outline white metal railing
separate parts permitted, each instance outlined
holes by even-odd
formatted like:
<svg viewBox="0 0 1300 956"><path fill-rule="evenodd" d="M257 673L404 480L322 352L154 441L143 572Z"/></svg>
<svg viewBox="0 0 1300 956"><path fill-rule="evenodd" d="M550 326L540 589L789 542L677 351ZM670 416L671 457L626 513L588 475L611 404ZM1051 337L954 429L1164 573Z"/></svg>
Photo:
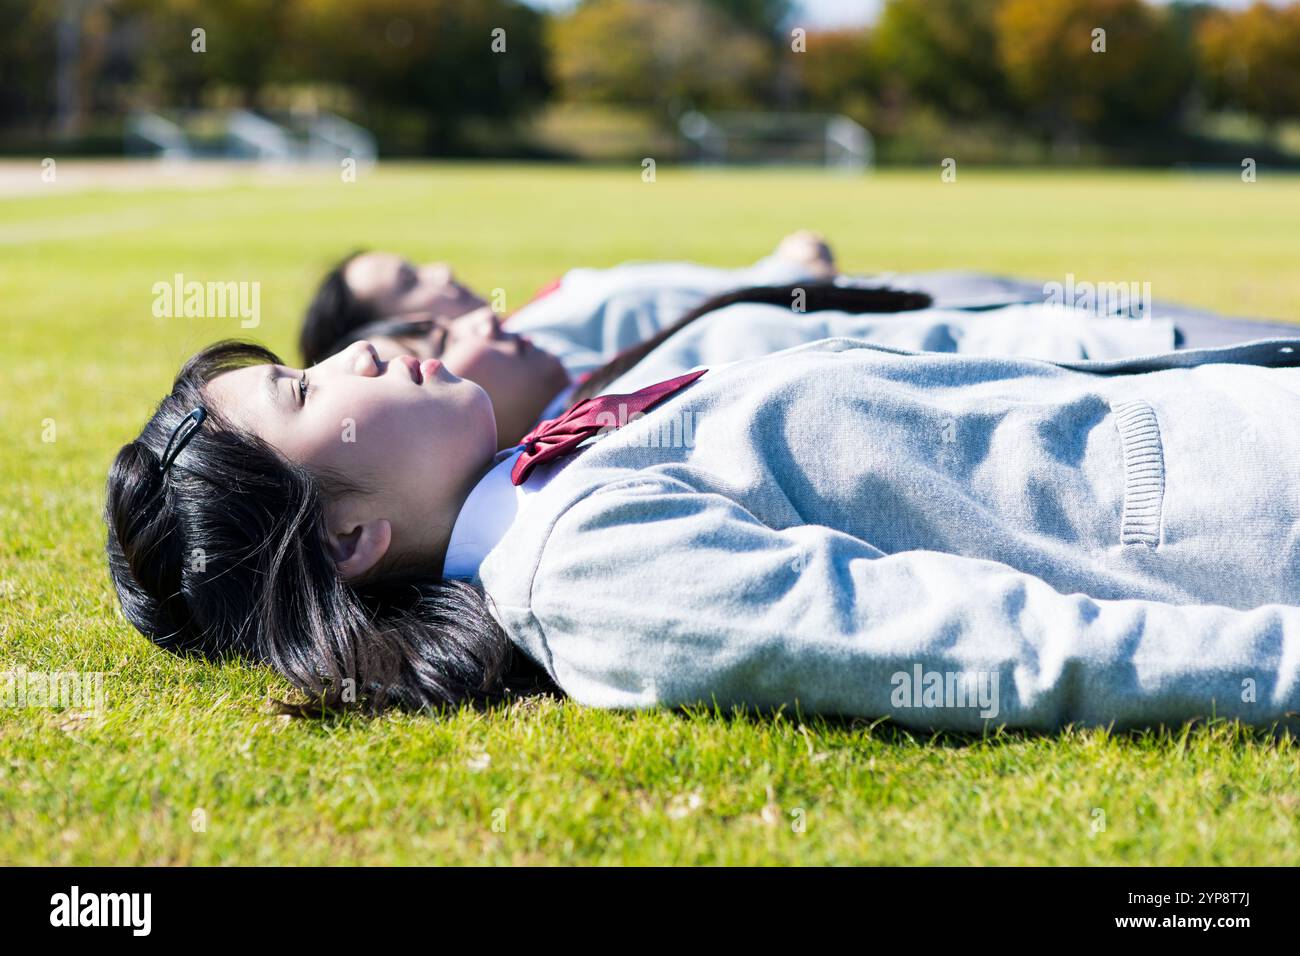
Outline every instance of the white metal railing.
<svg viewBox="0 0 1300 956"><path fill-rule="evenodd" d="M234 110L216 115L217 123L210 122L215 114L199 112L179 115L175 120L154 112L136 111L125 117L124 146L128 154L148 153L166 159L190 159L198 157L247 159L264 162L295 161L333 163L348 157L368 166L377 159L376 139L369 131L333 113L313 112L304 119L282 124L266 116L246 110ZM221 129L221 135L215 139L186 129L202 125Z"/></svg>
<svg viewBox="0 0 1300 956"><path fill-rule="evenodd" d="M850 118L839 114L757 111L717 111L706 113L691 110L679 117L678 128L682 136L695 150L701 161L716 163L744 162L763 163L817 163L838 169L861 171L871 166L874 160L874 144L869 132Z"/></svg>

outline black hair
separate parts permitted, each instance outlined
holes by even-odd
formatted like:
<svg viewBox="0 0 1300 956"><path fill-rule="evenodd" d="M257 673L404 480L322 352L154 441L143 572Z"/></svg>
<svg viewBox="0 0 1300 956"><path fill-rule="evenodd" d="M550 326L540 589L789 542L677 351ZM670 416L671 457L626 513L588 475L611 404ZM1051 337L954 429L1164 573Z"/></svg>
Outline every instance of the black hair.
<svg viewBox="0 0 1300 956"><path fill-rule="evenodd" d="M590 375L575 391L571 401L575 403L602 393L612 382L631 369L666 340L703 316L730 305L741 303L757 303L782 306L797 314L828 310L837 310L852 313L893 313L928 308L933 302L927 293L880 287L840 286L827 280L778 286L759 286L736 289L713 296L645 340L624 350Z"/></svg>
<svg viewBox="0 0 1300 956"><path fill-rule="evenodd" d="M187 362L137 439L122 447L110 469L105 510L109 572L124 614L135 627L164 649L215 660L236 656L272 666L305 696L298 702L279 702L284 711L306 715L356 706L373 713L395 706L412 709L467 704L482 706L528 693L561 693L547 674L515 646L492 616L481 588L420 569L387 569L358 584L345 581L329 555L323 497L346 489L334 475L315 475L285 459L256 436L236 427L205 399L204 386L222 372L253 364L280 363L272 352L251 343L223 341L202 350ZM208 416L165 473L160 468L162 453L176 425L196 406L204 406Z"/></svg>
<svg viewBox="0 0 1300 956"><path fill-rule="evenodd" d="M345 280L346 267L366 250L356 250L345 257L329 270L320 283L306 312L300 333L299 346L305 365L310 366L318 363L338 351L348 343L346 337L355 330L380 318L378 310L355 295Z"/></svg>

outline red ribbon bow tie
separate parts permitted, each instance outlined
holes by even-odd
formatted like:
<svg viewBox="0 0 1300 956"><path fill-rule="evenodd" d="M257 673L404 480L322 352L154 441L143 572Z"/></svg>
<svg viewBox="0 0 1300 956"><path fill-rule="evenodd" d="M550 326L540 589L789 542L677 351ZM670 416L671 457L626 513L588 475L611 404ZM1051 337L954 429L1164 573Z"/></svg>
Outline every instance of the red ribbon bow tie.
<svg viewBox="0 0 1300 956"><path fill-rule="evenodd" d="M512 468L511 477L514 485L523 484L533 467L568 453L603 428L619 428L635 414L645 412L702 376L708 369L701 369L627 394L600 395L575 404L559 417L543 421L522 439L523 449Z"/></svg>

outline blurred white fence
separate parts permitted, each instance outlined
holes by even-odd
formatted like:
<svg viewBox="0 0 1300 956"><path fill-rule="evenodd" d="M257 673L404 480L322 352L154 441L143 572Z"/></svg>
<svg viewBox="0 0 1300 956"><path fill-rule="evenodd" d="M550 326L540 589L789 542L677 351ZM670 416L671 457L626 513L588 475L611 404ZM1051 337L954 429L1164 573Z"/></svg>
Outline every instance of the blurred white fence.
<svg viewBox="0 0 1300 956"><path fill-rule="evenodd" d="M349 157L361 165L371 165L377 158L376 140L369 131L333 113L321 112L266 115L244 110L198 111L169 116L151 112L133 112L126 117L124 142L127 155L145 155L174 160L199 159L241 159L265 162L338 162Z"/></svg>
<svg viewBox="0 0 1300 956"><path fill-rule="evenodd" d="M810 164L859 173L873 165L874 143L869 132L850 118L838 114L754 111L719 111L704 113L691 111L679 119L679 129L697 160L704 163L797 165Z"/></svg>

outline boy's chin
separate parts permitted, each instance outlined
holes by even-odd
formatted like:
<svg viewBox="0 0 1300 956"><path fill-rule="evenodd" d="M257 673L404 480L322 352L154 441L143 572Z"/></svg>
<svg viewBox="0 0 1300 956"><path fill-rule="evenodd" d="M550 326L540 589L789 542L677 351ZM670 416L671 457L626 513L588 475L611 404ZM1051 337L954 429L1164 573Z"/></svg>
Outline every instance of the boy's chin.
<svg viewBox="0 0 1300 956"><path fill-rule="evenodd" d="M570 378L565 368L559 359L555 359L553 369L550 375L551 382L555 387L557 393L570 384Z"/></svg>

